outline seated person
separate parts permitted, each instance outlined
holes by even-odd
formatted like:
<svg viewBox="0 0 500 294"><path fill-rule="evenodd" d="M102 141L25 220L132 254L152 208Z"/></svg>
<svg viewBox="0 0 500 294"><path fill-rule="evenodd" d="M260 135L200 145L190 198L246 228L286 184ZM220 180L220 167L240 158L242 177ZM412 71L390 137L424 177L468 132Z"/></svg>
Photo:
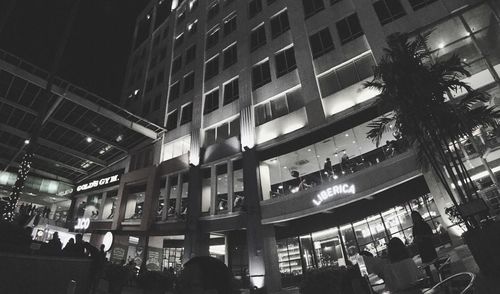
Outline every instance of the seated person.
<svg viewBox="0 0 500 294"><path fill-rule="evenodd" d="M191 259L184 264L184 268L181 274L178 282L176 286L176 293L183 294L194 294L198 293L203 294L231 294L235 293L233 287L233 279L232 274L223 262L215 258L207 256L198 256Z"/></svg>
<svg viewBox="0 0 500 294"><path fill-rule="evenodd" d="M403 242L398 238L392 238L388 244L388 249L389 263L386 264L383 269L383 278L387 289L392 293L402 293L409 294L422 292L416 286L419 276L419 271L413 259L411 258L407 249Z"/></svg>

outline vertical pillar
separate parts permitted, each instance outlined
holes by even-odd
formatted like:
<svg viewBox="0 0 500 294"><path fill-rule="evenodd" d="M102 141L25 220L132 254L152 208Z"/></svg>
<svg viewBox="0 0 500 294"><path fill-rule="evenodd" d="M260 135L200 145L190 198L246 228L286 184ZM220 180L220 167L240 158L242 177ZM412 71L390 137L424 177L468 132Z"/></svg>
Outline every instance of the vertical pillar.
<svg viewBox="0 0 500 294"><path fill-rule="evenodd" d="M216 207L217 203L216 204L217 187L218 183L217 180L217 176L216 171L217 167L215 165L211 167L211 177L210 181L211 185L211 192L210 197L211 195L210 202L210 215L215 215L216 211Z"/></svg>
<svg viewBox="0 0 500 294"><path fill-rule="evenodd" d="M227 191L227 197L228 197L227 201L228 212L233 212L234 189L234 183L233 166L233 162L234 161L230 160L227 163L227 173L228 177L227 186L228 184Z"/></svg>
<svg viewBox="0 0 500 294"><path fill-rule="evenodd" d="M167 219L168 216L169 204L170 193L171 189L170 176L167 176L166 179L166 184L165 186L166 190L164 196L163 194L164 200L164 207L162 213L162 219L163 221Z"/></svg>
<svg viewBox="0 0 500 294"><path fill-rule="evenodd" d="M442 184L432 170L428 170L423 173L426 183L432 195L438 210L442 218L443 223L442 225L447 228L451 239L453 245L456 245L462 243L461 238L462 230L456 226L449 228L448 227L452 226L453 224L448 218L445 212L446 208L453 206L453 204L446 191Z"/></svg>
<svg viewBox="0 0 500 294"><path fill-rule="evenodd" d="M101 205L100 203L99 211L98 220L102 220L103 218L103 209L106 202L108 192L103 192L101 200Z"/></svg>
<svg viewBox="0 0 500 294"><path fill-rule="evenodd" d="M156 167L154 166L149 169L148 174L146 180L146 185L145 198L143 206L143 216L141 221L140 230L147 231L155 218L158 205L159 189L159 182L157 179L156 171Z"/></svg>
<svg viewBox="0 0 500 294"><path fill-rule="evenodd" d="M57 204L52 204L50 208L50 212L48 218L52 220L54 219L55 213L57 209Z"/></svg>
<svg viewBox="0 0 500 294"><path fill-rule="evenodd" d="M255 149L247 149L243 154L244 182L247 211L247 240L250 282L252 286L260 288L265 287L268 293L272 293L281 291L281 278L278 265L278 258L276 248L276 244L275 231L273 225L262 225L261 221L260 200L260 194L258 172L258 159Z"/></svg>
<svg viewBox="0 0 500 294"><path fill-rule="evenodd" d="M183 263L195 256L209 256L209 234L202 232L199 222L199 218L201 213L202 180L202 172L200 167L191 165L189 172L189 182L188 208L186 226L186 230L184 242L184 250Z"/></svg>
<svg viewBox="0 0 500 294"><path fill-rule="evenodd" d="M182 184L182 174L179 174L177 180L177 191L176 205L175 209L176 213L180 215L183 212L181 211L182 207L181 205L183 189Z"/></svg>

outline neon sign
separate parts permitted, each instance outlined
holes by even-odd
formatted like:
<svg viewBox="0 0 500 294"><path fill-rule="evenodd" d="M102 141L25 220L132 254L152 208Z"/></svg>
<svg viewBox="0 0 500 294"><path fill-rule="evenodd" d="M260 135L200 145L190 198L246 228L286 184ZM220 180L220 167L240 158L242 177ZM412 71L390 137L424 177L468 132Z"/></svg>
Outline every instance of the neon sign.
<svg viewBox="0 0 500 294"><path fill-rule="evenodd" d="M90 224L90 219L88 218L78 218L77 221L77 223L74 228L76 230L85 230L89 228Z"/></svg>
<svg viewBox="0 0 500 294"><path fill-rule="evenodd" d="M98 189L103 188L107 186L116 185L119 183L121 175L122 175L124 170L122 169L117 171L103 175L102 175L98 178L91 179L86 182L78 184L75 190L76 194Z"/></svg>
<svg viewBox="0 0 500 294"><path fill-rule="evenodd" d="M317 206L321 205L323 201L327 200L337 195L354 194L355 194L355 185L353 184L338 184L321 191L317 194L315 199L313 199L313 203Z"/></svg>

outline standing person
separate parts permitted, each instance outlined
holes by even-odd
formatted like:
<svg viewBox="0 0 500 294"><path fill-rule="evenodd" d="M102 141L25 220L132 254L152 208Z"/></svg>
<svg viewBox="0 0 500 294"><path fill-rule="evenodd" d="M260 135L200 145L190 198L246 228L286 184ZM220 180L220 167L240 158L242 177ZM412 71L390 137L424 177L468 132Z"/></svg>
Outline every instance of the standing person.
<svg viewBox="0 0 500 294"><path fill-rule="evenodd" d="M78 234L75 236L75 240L74 251L75 257L84 257L86 256L85 251L85 245L83 241L83 236L82 234Z"/></svg>
<svg viewBox="0 0 500 294"><path fill-rule="evenodd" d="M422 263L428 263L436 259L437 255L433 242L433 234L432 230L429 225L425 222L420 214L416 211L412 211L411 216L413 223L413 231L414 243L416 244L417 250L422 260Z"/></svg>
<svg viewBox="0 0 500 294"><path fill-rule="evenodd" d="M49 250L51 255L61 255L62 249L62 244L58 236L58 232L54 232L52 238L48 243Z"/></svg>
<svg viewBox="0 0 500 294"><path fill-rule="evenodd" d="M329 177L333 174L332 168L332 164L330 158L326 158L326 160L324 164L324 169L326 173Z"/></svg>
<svg viewBox="0 0 500 294"><path fill-rule="evenodd" d="M232 274L225 264L221 261L215 258L207 256L198 256L193 258L184 264L184 268L182 272L176 288L178 294L194 294L199 293L228 294L234 294L233 283L233 279Z"/></svg>

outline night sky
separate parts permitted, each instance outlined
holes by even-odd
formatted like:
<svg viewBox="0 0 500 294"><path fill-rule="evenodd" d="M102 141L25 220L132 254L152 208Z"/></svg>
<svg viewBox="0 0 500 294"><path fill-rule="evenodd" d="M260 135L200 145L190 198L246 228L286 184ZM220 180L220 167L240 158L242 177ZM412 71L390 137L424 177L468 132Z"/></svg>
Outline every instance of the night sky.
<svg viewBox="0 0 500 294"><path fill-rule="evenodd" d="M116 103L118 102L126 66L127 58L130 51L136 17L150 0L81 0L79 11L58 75L65 79L100 95ZM54 58L55 51L68 18L72 0L17 0L14 12L10 16L4 29L0 36L0 48L23 58L45 69L49 69ZM13 0L0 0L0 17L4 17L8 2Z"/></svg>

